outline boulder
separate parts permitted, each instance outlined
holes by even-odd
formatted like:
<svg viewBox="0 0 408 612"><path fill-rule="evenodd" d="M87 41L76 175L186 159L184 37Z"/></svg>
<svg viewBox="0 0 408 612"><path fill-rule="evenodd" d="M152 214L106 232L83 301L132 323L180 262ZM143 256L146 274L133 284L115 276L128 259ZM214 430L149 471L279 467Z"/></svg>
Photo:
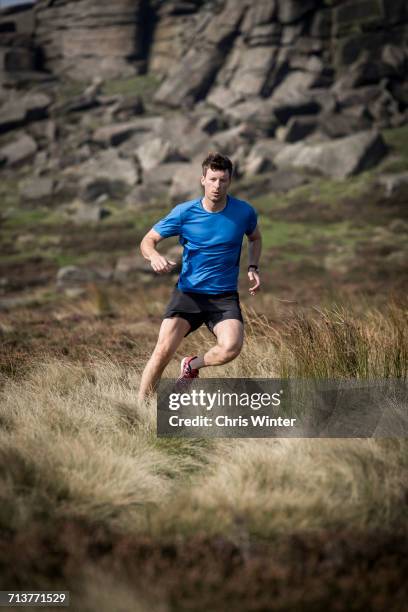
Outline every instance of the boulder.
<svg viewBox="0 0 408 612"><path fill-rule="evenodd" d="M379 98L383 95L384 89L381 85L372 85L351 89L343 88L340 84L336 83L333 89L340 108L345 108L358 105L367 105Z"/></svg>
<svg viewBox="0 0 408 612"><path fill-rule="evenodd" d="M253 153L248 156L242 169L245 176L253 176L261 174L270 170L272 166L270 160L266 156L259 154L255 154Z"/></svg>
<svg viewBox="0 0 408 612"><path fill-rule="evenodd" d="M229 108L242 101L243 99L243 94L221 85L216 85L210 92L206 99L207 103L223 111L224 110Z"/></svg>
<svg viewBox="0 0 408 612"><path fill-rule="evenodd" d="M106 274L106 271L75 266L64 266L57 271L56 282L58 288L62 289L68 286L74 286L102 280L109 280L109 274Z"/></svg>
<svg viewBox="0 0 408 612"><path fill-rule="evenodd" d="M335 141L312 145L300 143L288 145L281 150L273 160L278 167L285 167L300 168L335 178L342 179L372 167L382 159L386 153L387 149L382 137L376 130L359 133L348 137L339 139Z"/></svg>
<svg viewBox="0 0 408 612"><path fill-rule="evenodd" d="M255 27L244 35L244 39L249 48L261 46L264 47L270 45L277 46L280 44L282 35L282 24L275 22L273 23L263 24Z"/></svg>
<svg viewBox="0 0 408 612"><path fill-rule="evenodd" d="M145 117L130 122L110 124L97 128L93 133L92 138L93 142L106 146L118 146L133 135L139 135L143 137L155 133L159 133L163 126L164 121L162 117Z"/></svg>
<svg viewBox="0 0 408 612"><path fill-rule="evenodd" d="M309 182L309 178L305 175L289 169L277 169L269 174L269 178L268 191L275 193L285 193L293 189Z"/></svg>
<svg viewBox="0 0 408 612"><path fill-rule="evenodd" d="M92 109L99 106L100 104L98 97L94 95L80 94L81 95L75 96L68 100L58 104L53 107L53 111L55 115L60 115L80 112Z"/></svg>
<svg viewBox="0 0 408 612"><path fill-rule="evenodd" d="M251 5L245 15L241 28L244 33L252 31L256 27L270 24L276 16L278 2L275 0L258 0L257 2Z"/></svg>
<svg viewBox="0 0 408 612"><path fill-rule="evenodd" d="M123 159L116 150L112 148L101 151L79 166L69 167L64 171L67 176L77 176L85 179L102 179L111 182L116 189L120 183L124 189L131 187L139 181L139 171L137 165L128 159Z"/></svg>
<svg viewBox="0 0 408 612"><path fill-rule="evenodd" d="M321 131L331 138L340 138L361 131L369 129L371 124L363 109L363 113L355 115L352 113L323 113L318 120L319 127Z"/></svg>
<svg viewBox="0 0 408 612"><path fill-rule="evenodd" d="M280 47L278 54L278 58L280 62L285 61L288 59L298 40L302 31L302 24L295 24L282 26L282 32L278 47Z"/></svg>
<svg viewBox="0 0 408 612"><path fill-rule="evenodd" d="M55 183L54 179L49 177L40 177L25 179L19 186L20 197L23 201L48 203L53 196Z"/></svg>
<svg viewBox="0 0 408 612"><path fill-rule="evenodd" d="M140 146L136 151L139 160L143 171L150 170L164 163L168 162L187 161L186 157L182 155L180 151L171 142L158 137L156 138L150 139Z"/></svg>
<svg viewBox="0 0 408 612"><path fill-rule="evenodd" d="M333 61L335 66L339 69L347 69L359 59L363 54L368 52L370 59L375 61L380 58L380 52L385 43L394 41L399 38L402 44L402 35L398 37L398 31L388 32L381 28L370 31L362 32L356 31L347 36L342 37L338 39L336 45L333 49Z"/></svg>
<svg viewBox="0 0 408 612"><path fill-rule="evenodd" d="M403 173L392 174L386 175L380 175L377 180L378 184L384 188L385 194L387 198L395 197L399 196L403 194L408 195L408 171Z"/></svg>
<svg viewBox="0 0 408 612"><path fill-rule="evenodd" d="M274 102L273 111L280 123L285 124L294 116L309 115L316 115L320 110L320 106L318 102L305 96L300 96L296 99L289 99L285 102Z"/></svg>
<svg viewBox="0 0 408 612"><path fill-rule="evenodd" d="M267 136L273 135L278 125L278 122L270 103L267 100L255 98L241 103L225 111L225 116L237 124L244 122L258 133Z"/></svg>
<svg viewBox="0 0 408 612"><path fill-rule="evenodd" d="M39 120L45 118L48 114L48 110L52 102L50 97L43 93L37 93L33 94L27 94L22 98L21 102L25 109L25 119L27 122Z"/></svg>
<svg viewBox="0 0 408 612"><path fill-rule="evenodd" d="M290 58L290 66L292 70L296 70L309 72L317 74L322 74L326 68L327 69L322 59L316 55L306 56L302 54L293 53Z"/></svg>
<svg viewBox="0 0 408 612"><path fill-rule="evenodd" d="M300 70L289 71L282 81L274 90L271 98L273 103L278 103L287 102L291 100L296 100L300 97L305 95L313 85L316 79L314 74L305 72Z"/></svg>
<svg viewBox="0 0 408 612"><path fill-rule="evenodd" d="M289 120L285 129L284 141L290 143L296 142L305 138L311 134L317 129L318 125L318 120L314 117L300 117L293 116Z"/></svg>
<svg viewBox="0 0 408 612"><path fill-rule="evenodd" d="M186 162L167 162L169 163L164 163L150 170L146 170L143 174L143 184L146 186L161 185L170 187L171 183L172 185L174 175L179 172L183 172L186 168Z"/></svg>
<svg viewBox="0 0 408 612"><path fill-rule="evenodd" d="M128 194L125 199L125 203L129 209L140 211L145 211L147 207L150 211L150 209L158 208L161 209L168 203L170 184L155 182L152 181L135 186Z"/></svg>
<svg viewBox="0 0 408 612"><path fill-rule="evenodd" d="M375 100L368 105L368 110L371 117L378 122L381 122L381 127L388 127L391 123L391 118L398 115L398 111L399 111L397 102L387 90L384 90L381 95Z"/></svg>
<svg viewBox="0 0 408 612"><path fill-rule="evenodd" d="M95 0L79 0L75 2L60 0L54 3L47 0L37 0L35 5L36 15L35 44L43 51L43 61L46 69L80 81L91 79L97 74L107 78L114 78L130 76L135 73L136 62L141 60L143 55L143 32L145 25L145 3L141 0L116 0L114 4ZM129 59L133 59L133 66L129 63Z"/></svg>
<svg viewBox="0 0 408 612"><path fill-rule="evenodd" d="M174 174L170 192L170 198L173 203L178 203L196 198L202 196L202 188L200 183L200 179L202 172L200 159L193 163L185 164Z"/></svg>
<svg viewBox="0 0 408 612"><path fill-rule="evenodd" d="M103 196L115 199L122 199L126 194L128 187L124 181L120 179L116 180L108 177L100 177L86 176L79 182L79 193L78 191L79 198L85 202L94 202Z"/></svg>
<svg viewBox="0 0 408 612"><path fill-rule="evenodd" d="M229 85L230 89L239 95L262 95L268 82L272 68L274 67L274 62L276 55L276 48L268 46L249 48L242 53L240 64Z"/></svg>
<svg viewBox="0 0 408 612"><path fill-rule="evenodd" d="M48 113L48 109L51 104L51 99L45 94L37 93L39 94L28 94L17 99L11 99L4 103L0 108L0 134L29 123L46 117Z"/></svg>
<svg viewBox="0 0 408 612"><path fill-rule="evenodd" d="M25 121L26 111L23 105L15 102L13 103L4 103L0 108L0 133L4 133L19 127L23 125Z"/></svg>
<svg viewBox="0 0 408 612"><path fill-rule="evenodd" d="M209 111L205 113L198 117L197 126L201 131L211 136L213 134L226 128L227 126L225 119L220 114L216 112Z"/></svg>
<svg viewBox="0 0 408 612"><path fill-rule="evenodd" d="M195 101L205 97L213 82L216 74L223 62L223 55L218 49L213 47L207 48L191 48L180 62L173 67L167 79L165 79L155 94L154 97L155 102L172 107L192 106Z"/></svg>
<svg viewBox="0 0 408 612"><path fill-rule="evenodd" d="M385 65L390 67L393 76L399 76L403 77L406 72L408 60L408 56L407 49L402 48L395 45L388 44L383 47L381 54L381 58Z"/></svg>
<svg viewBox="0 0 408 612"><path fill-rule="evenodd" d="M99 222L111 214L110 211L98 203L87 203L77 199L66 209L70 215L73 222L79 225L90 223L95 223Z"/></svg>
<svg viewBox="0 0 408 612"><path fill-rule="evenodd" d="M259 139L253 146L248 154L248 158L256 158L263 157L267 159L270 163L271 167L275 166L274 165L274 159L277 154L283 149L285 145L278 141L274 139Z"/></svg>
<svg viewBox="0 0 408 612"><path fill-rule="evenodd" d="M238 146L230 156L230 158L233 164L233 173L236 178L241 177L245 171L245 167L247 160L247 156L250 150L250 145L247 143Z"/></svg>
<svg viewBox="0 0 408 612"><path fill-rule="evenodd" d="M239 146L246 143L249 143L254 140L255 136L254 132L249 128L247 124L243 123L229 129L214 134L212 138L213 148L217 149L225 155L232 155Z"/></svg>
<svg viewBox="0 0 408 612"><path fill-rule="evenodd" d="M309 93L311 99L315 101L319 104L322 113L332 113L337 111L338 107L337 101L334 93L328 89L324 88L313 88Z"/></svg>
<svg viewBox="0 0 408 612"><path fill-rule="evenodd" d="M132 275L143 273L154 275L156 274L152 268L149 261L147 261L142 255L136 254L123 256L117 260L113 276L114 280L118 282L124 282L129 279Z"/></svg>
<svg viewBox="0 0 408 612"><path fill-rule="evenodd" d="M349 87L358 87L368 85L378 84L381 80L386 78L403 79L406 71L406 54L403 49L399 49L393 45L388 44L384 46L381 53L371 52L364 50L355 62L348 67L346 75L342 77L349 83Z"/></svg>
<svg viewBox="0 0 408 612"><path fill-rule="evenodd" d="M142 115L145 111L143 100L139 95L132 95L128 96L122 97L114 106L112 113L114 116L120 118L129 117L133 115Z"/></svg>
<svg viewBox="0 0 408 612"><path fill-rule="evenodd" d="M0 150L0 160L3 160L3 165L10 166L14 166L21 165L32 160L34 157L37 150L37 145L32 137L22 132L14 141L4 146Z"/></svg>
<svg viewBox="0 0 408 612"><path fill-rule="evenodd" d="M238 32L237 28L246 10L245 4L231 0L227 0L221 12L214 14L212 18L202 32L199 40L193 42L193 46L188 49L186 54L174 65L154 96L156 102L173 107L180 107L192 105L196 101L205 97L214 81L216 75L223 63L227 52L232 44L233 38Z"/></svg>
<svg viewBox="0 0 408 612"><path fill-rule="evenodd" d="M294 115L316 114L320 109L320 105L308 90L312 86L316 79L315 74L298 71L295 71L288 74L281 84L276 87L270 99L270 102L276 116L281 123L285 123Z"/></svg>

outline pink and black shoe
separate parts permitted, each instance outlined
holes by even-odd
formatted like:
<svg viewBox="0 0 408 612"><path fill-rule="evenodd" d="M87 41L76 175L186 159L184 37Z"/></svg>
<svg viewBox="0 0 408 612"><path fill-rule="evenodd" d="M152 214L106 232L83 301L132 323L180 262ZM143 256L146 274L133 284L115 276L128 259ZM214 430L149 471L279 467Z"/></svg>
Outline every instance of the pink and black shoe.
<svg viewBox="0 0 408 612"><path fill-rule="evenodd" d="M187 384L191 380L199 377L199 369L191 368L190 364L192 360L196 358L196 356L188 356L190 357L185 357L181 360L180 375L176 382L176 386L181 386Z"/></svg>

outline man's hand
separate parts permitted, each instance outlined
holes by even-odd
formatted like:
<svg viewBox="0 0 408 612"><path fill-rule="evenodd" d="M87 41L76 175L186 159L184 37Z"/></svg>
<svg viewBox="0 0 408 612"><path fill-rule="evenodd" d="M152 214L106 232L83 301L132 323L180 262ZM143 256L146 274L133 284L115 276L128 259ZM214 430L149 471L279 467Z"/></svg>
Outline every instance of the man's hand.
<svg viewBox="0 0 408 612"><path fill-rule="evenodd" d="M161 274L167 273L172 271L177 264L176 262L169 260L163 256L158 253L154 253L150 258L150 263L153 269L156 273Z"/></svg>
<svg viewBox="0 0 408 612"><path fill-rule="evenodd" d="M255 295L258 290L259 292L260 286L260 280L259 273L254 270L249 270L248 272L248 276L250 283L254 283L253 286L250 286L249 291L250 295Z"/></svg>

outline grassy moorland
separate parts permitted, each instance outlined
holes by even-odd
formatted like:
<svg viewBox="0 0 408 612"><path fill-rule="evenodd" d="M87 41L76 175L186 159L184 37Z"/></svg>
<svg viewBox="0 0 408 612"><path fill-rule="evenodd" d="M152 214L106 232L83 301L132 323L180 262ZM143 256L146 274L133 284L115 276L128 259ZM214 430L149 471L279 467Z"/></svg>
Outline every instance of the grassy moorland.
<svg viewBox="0 0 408 612"><path fill-rule="evenodd" d="M56 359L45 352L16 372L3 373L0 415L0 588L63 588L71 591L75 610L224 610L228 604L242 610L311 610L331 608L334 600L338 610L348 610L351 599L355 610L402 610L408 541L406 526L408 447L404 439L175 440L156 438L154 400L138 406L135 396L143 362L154 340L143 329L129 326L126 333L135 337L131 360L116 359L91 343L101 321L88 310L89 342L87 354L81 352ZM408 370L407 306L394 304L383 310L367 310L363 315L350 307L303 312L276 307L273 320L246 308L247 342L239 359L216 372L219 376L393 377L406 378ZM203 330L187 340L182 350L202 349L211 344L210 335ZM139 304L139 319L162 305L147 299L148 309ZM164 374L177 376L177 355ZM114 335L127 328L119 319Z"/></svg>
<svg viewBox="0 0 408 612"><path fill-rule="evenodd" d="M0 589L70 589L75 611L99 611L258 610L404 610L408 539L406 519L408 446L404 439L173 440L156 438L154 402L138 406L135 397L142 368L154 345L163 308L175 279L160 279L145 273L121 282L90 284L68 291L56 287L55 277L60 265L114 268L118 257L133 252L139 239L166 208L142 211L111 200L104 203L112 215L94 225L75 225L58 203L20 207L17 183L24 178L24 168L19 176L3 176L0 185L0 503ZM237 361L217 370L217 377L406 378L408 369L407 240L406 196L387 197L377 183L377 174L408 169L406 127L383 133L393 154L377 169L342 182L313 177L310 182L281 195L268 192L252 201L259 211L264 240L262 266L263 290L254 300L248 297L245 275L240 279L247 329L245 347ZM204 329L184 341L164 374L175 378L181 356L208 348L213 340ZM251 186L242 181L233 192L244 197ZM112 82L104 93L115 93L117 85Z"/></svg>

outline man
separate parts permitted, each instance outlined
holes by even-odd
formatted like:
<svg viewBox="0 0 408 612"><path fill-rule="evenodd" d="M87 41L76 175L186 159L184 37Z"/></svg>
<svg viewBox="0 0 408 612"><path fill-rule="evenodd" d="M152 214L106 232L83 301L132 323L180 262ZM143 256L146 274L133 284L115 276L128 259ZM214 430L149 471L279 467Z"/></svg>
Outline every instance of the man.
<svg viewBox="0 0 408 612"><path fill-rule="evenodd" d="M177 205L145 235L140 246L142 254L150 263L154 271L159 274L170 272L176 264L157 252L156 245L165 238L177 235L184 248L181 273L178 282L164 314L157 343L142 375L139 393L140 401L154 391L164 370L184 337L205 323L217 340L217 344L203 355L185 357L181 363L181 371L178 385L198 376L202 367L225 364L238 356L243 344L243 322L237 289L240 257L243 237L245 233L249 241L249 255L248 278L250 282L249 293L254 296L260 288L258 264L261 251L261 235L257 225L257 213L248 203L228 195L234 166L229 158L218 153L210 153L202 165L201 185L204 189L204 197Z"/></svg>

